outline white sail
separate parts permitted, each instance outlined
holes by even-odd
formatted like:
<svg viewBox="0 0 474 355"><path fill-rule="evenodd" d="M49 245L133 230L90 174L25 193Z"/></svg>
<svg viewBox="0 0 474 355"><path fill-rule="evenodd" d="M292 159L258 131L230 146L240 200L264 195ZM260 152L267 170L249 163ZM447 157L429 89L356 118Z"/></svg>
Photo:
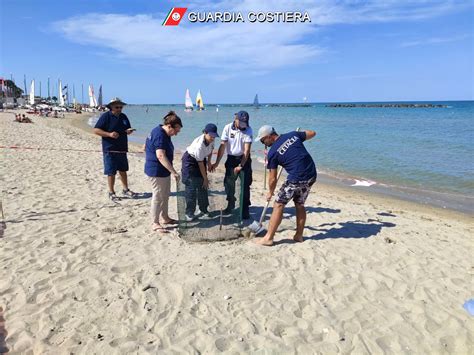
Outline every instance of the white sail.
<svg viewBox="0 0 474 355"><path fill-rule="evenodd" d="M65 106L65 102L63 92L62 83L63 82L59 81L59 106Z"/></svg>
<svg viewBox="0 0 474 355"><path fill-rule="evenodd" d="M199 110L203 110L204 108L204 106L202 96L200 90L199 90L197 94L196 101L196 107L197 105Z"/></svg>
<svg viewBox="0 0 474 355"><path fill-rule="evenodd" d="M94 89L92 84L90 84L89 87L89 106L91 107L95 107L97 106L97 102L94 93Z"/></svg>
<svg viewBox="0 0 474 355"><path fill-rule="evenodd" d="M29 103L30 105L34 105L35 103L35 82L36 81L32 80L30 88L29 99Z"/></svg>
<svg viewBox="0 0 474 355"><path fill-rule="evenodd" d="M192 100L190 96L189 89L186 90L185 101L185 108L188 109L193 109L193 104Z"/></svg>

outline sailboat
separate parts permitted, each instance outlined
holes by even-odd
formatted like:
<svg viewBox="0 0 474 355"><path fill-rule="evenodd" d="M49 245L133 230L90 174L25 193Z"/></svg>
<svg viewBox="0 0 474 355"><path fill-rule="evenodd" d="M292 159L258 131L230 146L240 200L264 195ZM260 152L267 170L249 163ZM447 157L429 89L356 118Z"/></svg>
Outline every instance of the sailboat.
<svg viewBox="0 0 474 355"><path fill-rule="evenodd" d="M190 112L191 110L192 112L194 108L191 97L190 96L189 89L186 89L185 100L185 111Z"/></svg>
<svg viewBox="0 0 474 355"><path fill-rule="evenodd" d="M102 89L102 85L100 85L99 90L99 94L97 103L99 107L103 106L103 98Z"/></svg>
<svg viewBox="0 0 474 355"><path fill-rule="evenodd" d="M256 94L254 100L253 104L254 108L259 108L259 105L258 94Z"/></svg>
<svg viewBox="0 0 474 355"><path fill-rule="evenodd" d="M204 106L201 93L199 89L197 95L196 100L196 104L198 112L199 111L204 110Z"/></svg>
<svg viewBox="0 0 474 355"><path fill-rule="evenodd" d="M36 81L32 80L30 88L29 99L29 103L30 105L34 105L35 103L35 82Z"/></svg>
<svg viewBox="0 0 474 355"><path fill-rule="evenodd" d="M61 81L59 81L59 105L60 107L64 107L65 106L65 102L63 93L63 89Z"/></svg>
<svg viewBox="0 0 474 355"><path fill-rule="evenodd" d="M91 83L88 88L89 96L89 104L90 108L95 108L97 106L97 102L95 97L93 85Z"/></svg>

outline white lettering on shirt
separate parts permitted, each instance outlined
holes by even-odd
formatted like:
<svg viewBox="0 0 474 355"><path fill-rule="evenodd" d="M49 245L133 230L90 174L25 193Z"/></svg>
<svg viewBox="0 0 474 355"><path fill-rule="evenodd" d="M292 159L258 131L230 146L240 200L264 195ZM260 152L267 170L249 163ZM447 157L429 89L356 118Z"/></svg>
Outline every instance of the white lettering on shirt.
<svg viewBox="0 0 474 355"><path fill-rule="evenodd" d="M293 136L285 141L278 149L278 153L281 155L284 155L290 146L294 144L299 139L297 136Z"/></svg>

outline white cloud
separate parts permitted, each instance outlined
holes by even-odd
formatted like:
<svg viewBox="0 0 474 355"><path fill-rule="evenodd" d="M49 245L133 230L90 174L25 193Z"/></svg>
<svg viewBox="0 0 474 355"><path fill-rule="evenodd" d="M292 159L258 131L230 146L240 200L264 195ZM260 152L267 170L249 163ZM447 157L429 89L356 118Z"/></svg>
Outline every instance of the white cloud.
<svg viewBox="0 0 474 355"><path fill-rule="evenodd" d="M88 14L83 16L70 18L56 23L55 28L72 41L87 45L92 45L113 49L120 57L156 60L161 63L172 66L186 66L200 68L217 68L237 70L248 69L253 71L268 70L292 64L297 65L321 53L321 49L313 45L304 44L301 41L304 36L314 32L316 28L308 24L293 24L289 26L273 24L227 23L181 25L176 27L161 27L162 18L157 18L149 15Z"/></svg>
<svg viewBox="0 0 474 355"><path fill-rule="evenodd" d="M142 59L155 61L161 65L180 67L207 68L216 69L215 80L226 80L244 70L257 74L267 72L277 68L303 64L324 53L325 49L307 41L308 37L313 35L318 31L318 27L345 23L382 22L404 20L416 20L436 16L468 6L468 1L433 0L403 1L359 0L333 1L312 1L304 0L299 2L270 0L256 1L247 0L241 1L228 0L213 2L196 0L188 5L188 11L304 11L308 11L311 16L312 23L233 23L189 24L186 19L177 27L166 27L160 26L166 14L151 15L147 14L126 15L122 14L102 14L92 13L66 19L53 24L54 29L73 42L112 50L117 56L127 59Z"/></svg>

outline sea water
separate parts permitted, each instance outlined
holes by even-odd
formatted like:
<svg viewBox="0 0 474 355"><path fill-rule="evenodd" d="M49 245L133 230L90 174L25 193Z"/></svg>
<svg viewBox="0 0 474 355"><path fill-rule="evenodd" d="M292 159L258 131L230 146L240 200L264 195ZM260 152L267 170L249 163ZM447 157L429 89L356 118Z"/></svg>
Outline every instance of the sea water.
<svg viewBox="0 0 474 355"><path fill-rule="evenodd" d="M452 102L429 102L446 107L426 108L377 108L369 107L335 108L320 104L296 107L292 105L261 105L258 109L248 105L229 105L209 106L203 111L185 112L183 105L129 105L124 107L133 127L138 129L131 138L134 142L143 143L150 131L161 122L167 111L174 110L181 117L184 126L179 135L173 138L175 147L183 151L202 130L206 123L216 123L220 132L225 124L232 122L234 113L243 110L248 111L255 137L259 127L265 124L271 125L281 134L298 128L316 130L317 136L304 144L316 162L319 172L342 181L349 186L374 189L387 187L408 195L424 196L424 201L468 211L472 211L474 180L473 142L474 134L474 101L456 101ZM254 161L263 162L263 147L259 141L253 144L252 153Z"/></svg>

